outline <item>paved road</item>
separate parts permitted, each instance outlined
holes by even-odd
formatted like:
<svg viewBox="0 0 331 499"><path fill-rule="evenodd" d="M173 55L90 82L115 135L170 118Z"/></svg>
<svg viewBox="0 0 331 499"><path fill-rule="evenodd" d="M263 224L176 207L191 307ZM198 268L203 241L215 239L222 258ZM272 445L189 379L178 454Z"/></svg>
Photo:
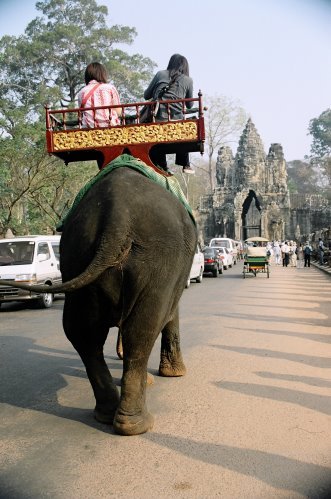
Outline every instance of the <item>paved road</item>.
<svg viewBox="0 0 331 499"><path fill-rule="evenodd" d="M97 423L92 416L93 398L82 364L63 334L61 326L62 299L51 310L32 310L15 304L1 308L0 421L0 497L8 499L45 498L213 498L321 498L331 491L330 391L331 383L331 325L330 321L331 277L316 269L273 268L270 280L263 274L243 280L239 264L219 278L205 278L201 284L194 283L184 292L181 305L182 346L188 371L186 377L174 379L155 378L155 384L148 389L148 405L155 418L155 428L149 433L135 437L121 437L113 434L112 428ZM107 359L118 384L121 374L121 362L114 356L115 334L111 334L107 346ZM149 371L155 374L158 366L159 340L150 358Z"/></svg>

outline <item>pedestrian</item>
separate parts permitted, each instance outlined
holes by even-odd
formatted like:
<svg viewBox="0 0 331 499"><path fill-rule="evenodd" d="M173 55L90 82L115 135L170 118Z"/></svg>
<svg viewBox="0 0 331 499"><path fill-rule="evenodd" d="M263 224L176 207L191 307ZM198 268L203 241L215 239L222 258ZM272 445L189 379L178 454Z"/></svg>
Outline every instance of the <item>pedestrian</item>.
<svg viewBox="0 0 331 499"><path fill-rule="evenodd" d="M318 246L318 251L319 261L320 265L324 265L324 248L323 241L320 237L319 239Z"/></svg>
<svg viewBox="0 0 331 499"><path fill-rule="evenodd" d="M309 241L307 241L304 247L304 267L310 267L310 262L312 250L311 244L310 246Z"/></svg>
<svg viewBox="0 0 331 499"><path fill-rule="evenodd" d="M81 108L93 108L101 106L110 106L120 104L119 94L113 84L107 82L108 78L106 69L100 62L91 62L86 68L84 77L86 85L78 94L78 106ZM105 109L90 109L83 112L82 123L82 127L93 128L115 126L120 124L119 116L122 113L121 108L107 108Z"/></svg>
<svg viewBox="0 0 331 499"><path fill-rule="evenodd" d="M289 247L289 264L292 268L293 266L293 241L290 241L288 245Z"/></svg>
<svg viewBox="0 0 331 499"><path fill-rule="evenodd" d="M166 70L159 71L155 75L144 93L144 98L147 99L157 100L161 94L163 100L171 100L193 98L193 81L189 74L189 65L187 59L183 56L179 54L173 54L170 59ZM164 152L152 148L150 152L150 157L153 163L169 173L173 173L168 170L166 155ZM190 167L189 154L185 152L181 152L176 154L175 164L183 166L183 173L194 174L194 170ZM170 116L172 120L184 120L182 103L174 103L170 105ZM155 118L157 122L169 121L167 105L160 104ZM193 102L186 102L186 107L191 109Z"/></svg>
<svg viewBox="0 0 331 499"><path fill-rule="evenodd" d="M303 268L304 264L304 256L303 247L301 243L300 243L297 248L297 268Z"/></svg>
<svg viewBox="0 0 331 499"><path fill-rule="evenodd" d="M239 240L238 247L239 260L243 260L244 258L243 252L244 254L243 247L243 243L240 241Z"/></svg>
<svg viewBox="0 0 331 499"><path fill-rule="evenodd" d="M277 265L281 265L281 249L277 240L274 244L273 251L275 263Z"/></svg>
<svg viewBox="0 0 331 499"><path fill-rule="evenodd" d="M292 248L291 263L292 267L296 267L297 261L297 245L295 241L293 242L292 243Z"/></svg>
<svg viewBox="0 0 331 499"><path fill-rule="evenodd" d="M282 244L281 249L282 255L282 259L283 267L287 267L289 263L289 246L287 241L286 241Z"/></svg>

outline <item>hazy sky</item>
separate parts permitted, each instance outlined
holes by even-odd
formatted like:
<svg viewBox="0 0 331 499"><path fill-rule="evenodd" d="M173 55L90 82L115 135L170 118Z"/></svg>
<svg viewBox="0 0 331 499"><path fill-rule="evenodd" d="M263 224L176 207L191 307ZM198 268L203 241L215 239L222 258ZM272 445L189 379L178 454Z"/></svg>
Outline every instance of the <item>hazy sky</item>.
<svg viewBox="0 0 331 499"><path fill-rule="evenodd" d="M186 56L190 64L190 72L194 81L195 93L200 89L208 95L222 94L239 100L256 125L267 152L271 143L276 142L282 143L286 160L301 159L310 151L311 137L307 135L308 122L331 106L331 0L171 0L163 1L141 0L97 0L98 4L107 5L109 13L109 23L135 27L138 33L133 45L124 49L130 53L139 53L149 57L157 63L159 69L165 69L172 54L178 52ZM35 9L36 0L0 0L0 37L5 34L18 35L23 33L27 24L39 14Z"/></svg>

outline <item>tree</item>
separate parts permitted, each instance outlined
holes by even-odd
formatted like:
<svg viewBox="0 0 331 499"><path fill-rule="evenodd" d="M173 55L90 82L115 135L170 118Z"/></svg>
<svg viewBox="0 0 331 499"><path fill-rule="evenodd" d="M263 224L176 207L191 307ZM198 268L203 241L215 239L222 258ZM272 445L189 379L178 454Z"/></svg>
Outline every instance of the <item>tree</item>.
<svg viewBox="0 0 331 499"><path fill-rule="evenodd" d="M220 147L227 144L236 143L247 119L247 114L237 101L224 96L207 97L205 103L208 109L205 115L206 127L206 146L208 158L208 172L211 191L214 191L216 174L214 157Z"/></svg>
<svg viewBox="0 0 331 499"><path fill-rule="evenodd" d="M215 172L216 157L219 147L226 144L236 143L247 120L247 116L244 110L239 105L237 101L224 96L208 97L204 98L204 104L207 108L205 115L206 140L205 145L206 152L203 158L197 153L190 153L190 161L196 172L194 178L178 172L177 176L182 188L192 207L197 207L201 196L212 193L215 187L216 171ZM174 158L168 158L173 170Z"/></svg>
<svg viewBox="0 0 331 499"><path fill-rule="evenodd" d="M3 234L9 226L17 231L26 232L35 227L45 230L54 225L83 183L96 172L91 165L71 165L67 168L59 161L48 156L45 150L45 130L44 105L46 101L51 107L74 106L77 94L84 84L84 71L87 64L94 60L100 61L107 67L112 80L119 90L122 101L137 100L142 94L144 87L151 77L155 64L150 59L138 54L130 55L118 48L119 44L131 44L136 36L136 29L126 26L107 26L108 9L94 0L44 0L37 2L36 7L42 14L27 25L24 35L17 37L4 36L0 41L0 62L2 70L0 77L0 230Z"/></svg>
<svg viewBox="0 0 331 499"><path fill-rule="evenodd" d="M50 157L45 151L43 146L36 143L31 131L36 132L36 126L26 124L22 126L17 125L13 137L0 138L0 233L4 234L9 227L16 233L28 233L53 232L58 221L69 207L74 194L95 172L95 165L83 164L76 163L66 167L63 162L54 157Z"/></svg>
<svg viewBox="0 0 331 499"><path fill-rule="evenodd" d="M330 108L322 112L320 116L311 120L309 126L309 132L313 138L311 149L311 155L310 157L312 164L319 168L324 176L326 185L330 187L331 177L331 108Z"/></svg>
<svg viewBox="0 0 331 499"><path fill-rule="evenodd" d="M150 79L155 64L150 59L137 54L131 56L115 46L119 44L132 44L136 33L136 29L125 26L107 26L108 7L98 5L95 0L44 0L36 3L36 8L43 14L29 23L22 37L3 37L0 48L3 56L1 60L4 76L1 87L30 103L34 101L39 103L48 98L52 106L59 104L69 105L74 103L78 92L84 84L84 72L86 65L94 60L102 62L107 68L112 79L120 92L123 101L143 95L143 87Z"/></svg>
<svg viewBox="0 0 331 499"><path fill-rule="evenodd" d="M209 193L209 178L207 164L203 159L193 153L190 156L190 162L193 167L195 171L195 175L188 175L184 173L181 167L176 176L189 203L193 210L197 209L199 205L201 196ZM174 164L170 169L175 170Z"/></svg>
<svg viewBox="0 0 331 499"><path fill-rule="evenodd" d="M325 111L317 118L311 119L309 126L309 132L313 137L313 142L311 147L311 151L313 155L320 157L327 156L331 156L331 108Z"/></svg>
<svg viewBox="0 0 331 499"><path fill-rule="evenodd" d="M300 160L295 160L287 163L288 183L289 188L290 192L307 194L312 193L318 193L320 189L319 188L319 177L318 172L309 162L305 162Z"/></svg>

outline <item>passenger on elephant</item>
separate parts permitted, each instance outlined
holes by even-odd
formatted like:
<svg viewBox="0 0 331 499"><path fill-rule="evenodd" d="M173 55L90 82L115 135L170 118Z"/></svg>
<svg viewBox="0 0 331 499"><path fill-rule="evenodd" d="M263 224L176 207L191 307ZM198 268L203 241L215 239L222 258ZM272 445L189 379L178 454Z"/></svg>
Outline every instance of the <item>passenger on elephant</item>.
<svg viewBox="0 0 331 499"><path fill-rule="evenodd" d="M92 62L86 67L85 74L85 80L86 86L78 93L78 106L81 108L94 108L100 106L110 106L120 104L120 98L115 86L108 82L108 77L106 68L100 62ZM101 109L95 110L91 109L83 112L82 123L82 127L93 128L115 126L120 124L119 116L122 112L121 108L113 108L111 109Z"/></svg>
<svg viewBox="0 0 331 499"><path fill-rule="evenodd" d="M173 54L170 59L166 70L162 70L156 73L145 92L143 97L147 100L157 100L161 92L163 100L173 100L193 97L193 81L189 74L189 65L187 59L183 56L179 54ZM167 161L165 153L152 149L150 155L152 162L157 166L161 167L163 170L168 171ZM177 153L175 163L176 164L183 167L183 172L186 173L194 174L194 170L190 166L189 157L189 153ZM181 103L174 103L170 105L170 116L172 120L182 120L184 117ZM158 111L155 118L157 122L168 121L168 113L167 106L160 104ZM189 102L185 104L187 108L191 108L194 102Z"/></svg>

